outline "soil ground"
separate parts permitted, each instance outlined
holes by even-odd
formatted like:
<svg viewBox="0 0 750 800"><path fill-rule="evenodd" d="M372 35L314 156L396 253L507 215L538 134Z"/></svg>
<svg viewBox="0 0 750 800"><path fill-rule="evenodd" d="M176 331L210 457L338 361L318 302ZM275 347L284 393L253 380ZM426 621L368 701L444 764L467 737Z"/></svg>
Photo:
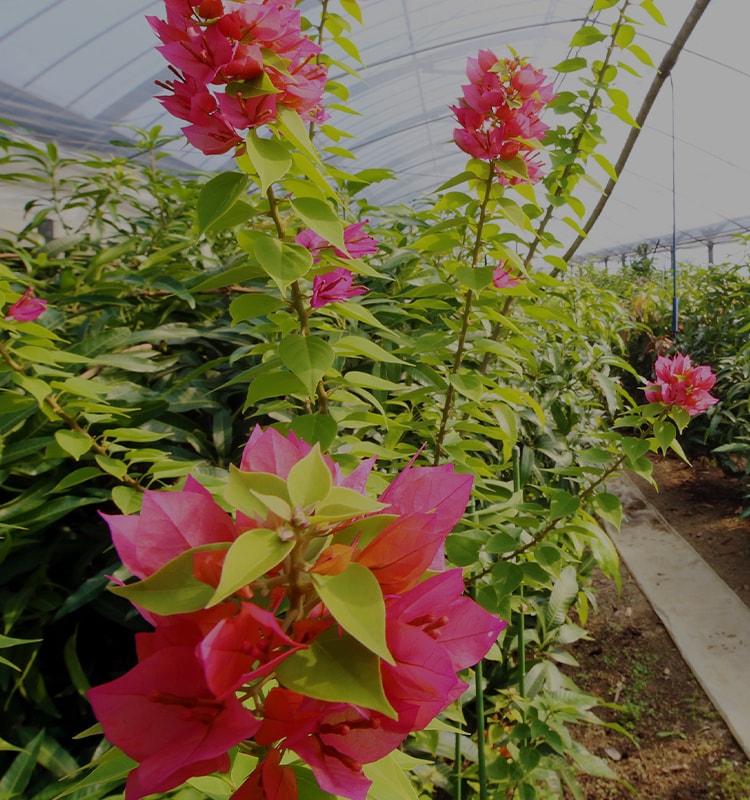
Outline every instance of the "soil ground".
<svg viewBox="0 0 750 800"><path fill-rule="evenodd" d="M622 725L632 736L634 741L607 729L581 729L575 734L591 751L608 760L613 770L637 792L610 781L585 778L581 780L586 800L618 800L636 796L642 800L750 800L750 763L698 684L643 594L623 565L621 595L606 578L596 579L599 610L586 624L593 640L580 642L574 651L581 665L574 678L580 687L618 705L620 709L599 709L599 717ZM746 604L750 605L750 519L740 520L742 487L704 459L689 466L677 459L657 458L654 473L659 489L658 494L643 480L637 484L672 526L692 545Z"/></svg>

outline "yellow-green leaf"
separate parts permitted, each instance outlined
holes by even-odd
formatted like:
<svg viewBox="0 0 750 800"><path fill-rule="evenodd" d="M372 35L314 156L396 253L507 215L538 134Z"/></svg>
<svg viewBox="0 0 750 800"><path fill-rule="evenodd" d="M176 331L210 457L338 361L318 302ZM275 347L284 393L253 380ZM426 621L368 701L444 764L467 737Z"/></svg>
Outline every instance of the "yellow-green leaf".
<svg viewBox="0 0 750 800"><path fill-rule="evenodd" d="M388 701L383 688L380 670L380 658L347 633L340 634L335 626L317 637L308 648L296 652L277 666L277 678L283 686L308 696L325 701L349 703L378 711L394 719L398 715Z"/></svg>
<svg viewBox="0 0 750 800"><path fill-rule="evenodd" d="M320 598L340 625L363 645L389 663L395 663L387 647L385 629L385 605L381 588L377 580L370 570L360 564L352 562L338 575L324 575L310 574Z"/></svg>
<svg viewBox="0 0 750 800"><path fill-rule="evenodd" d="M277 531L261 528L248 530L239 536L231 545L225 558L219 584L209 597L207 607L214 606L280 563L292 549L295 543L294 539L283 541Z"/></svg>

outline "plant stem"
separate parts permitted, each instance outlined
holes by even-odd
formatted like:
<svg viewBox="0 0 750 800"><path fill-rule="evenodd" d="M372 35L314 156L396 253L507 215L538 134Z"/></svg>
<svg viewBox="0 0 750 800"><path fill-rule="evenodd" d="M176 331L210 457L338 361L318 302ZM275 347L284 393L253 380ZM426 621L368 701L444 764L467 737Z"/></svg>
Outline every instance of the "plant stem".
<svg viewBox="0 0 750 800"><path fill-rule="evenodd" d="M602 88L602 81L598 80L578 126L578 132L571 147L571 153L577 154L582 140L588 128L588 123L598 104L598 98ZM524 267L528 268L539 245L548 224L551 220L557 206L551 202L547 207L544 215L536 230L524 260ZM605 58L599 70L600 77L604 74L612 58L615 47L615 38L625 20L625 12L631 0L625 0L617 22L613 30ZM566 165L557 181L553 197L561 197L576 161L573 160ZM489 352L484 357L479 368L480 374L486 374L493 356ZM491 341L497 341L503 329L502 322L495 322L490 337ZM514 302L514 298L507 297L501 314L507 315ZM563 258L567 261L575 251L582 240L579 237ZM602 200L606 201L613 187L609 185L599 202L603 206ZM556 275L560 270L554 269L551 274ZM590 218L591 224L585 230L589 230L594 220Z"/></svg>
<svg viewBox="0 0 750 800"><path fill-rule="evenodd" d="M487 784L485 738L485 711L484 694L483 663L481 659L475 668L476 721L477 727L477 752L478 758L479 792L480 800L487 800ZM478 591L475 583L472 588L475 603Z"/></svg>
<svg viewBox="0 0 750 800"><path fill-rule="evenodd" d="M475 269L477 267L482 246L482 236L492 187L495 161L491 159L488 163L488 175L486 181L484 196L480 206L475 242L472 253L471 268ZM473 291L469 288L466 293L458 342L453 364L450 375L455 375L459 372L463 359L474 297ZM442 446L445 436L455 393L453 385L449 380L441 416L439 429L435 445L434 464L439 465L442 451Z"/></svg>
<svg viewBox="0 0 750 800"><path fill-rule="evenodd" d="M584 136L588 129L588 124L591 117L598 105L598 99L603 87L601 77L605 74L614 53L616 37L626 18L625 13L631 0L625 0L620 10L618 20L613 29L605 56L598 71L600 76L591 95L587 106L578 126L578 132L571 147L571 153L577 156ZM555 203L550 203L547 207L545 214L536 230L534 238L531 243L523 264L528 267L541 241L546 228L552 217L556 208ZM553 195L556 199L562 195L567 185L567 181L577 161L573 160L566 164L557 182Z"/></svg>
<svg viewBox="0 0 750 800"><path fill-rule="evenodd" d="M519 587L519 594L521 601L521 607L518 620L518 657L519 679L519 694L523 699L526 694L525 688L526 666L525 641L525 614L523 606L524 594L524 588L522 582ZM520 449L517 445L512 448L512 461L514 493L519 492L521 488L520 461ZM524 709L522 717L522 722L526 722Z"/></svg>

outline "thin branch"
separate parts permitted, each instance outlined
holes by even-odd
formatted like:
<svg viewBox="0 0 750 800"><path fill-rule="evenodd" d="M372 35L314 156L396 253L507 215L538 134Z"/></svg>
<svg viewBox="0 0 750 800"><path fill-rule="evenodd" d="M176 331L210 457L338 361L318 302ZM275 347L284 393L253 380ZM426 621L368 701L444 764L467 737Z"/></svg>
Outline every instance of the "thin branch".
<svg viewBox="0 0 750 800"><path fill-rule="evenodd" d="M635 119L637 126L631 129L614 169L617 178L610 178L601 195L597 204L582 227L584 234L588 234L605 207L621 173L624 168L647 118L660 91L697 24L711 0L696 0L692 8L668 50L663 58ZM579 235L564 254L563 259L567 263L573 256L586 237ZM556 275L560 269L555 269L552 274Z"/></svg>

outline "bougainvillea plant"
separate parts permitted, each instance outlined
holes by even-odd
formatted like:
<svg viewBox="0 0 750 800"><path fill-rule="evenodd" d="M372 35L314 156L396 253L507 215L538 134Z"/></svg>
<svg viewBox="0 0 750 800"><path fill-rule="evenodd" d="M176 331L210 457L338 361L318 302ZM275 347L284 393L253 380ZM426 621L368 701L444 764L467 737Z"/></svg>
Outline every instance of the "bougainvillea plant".
<svg viewBox="0 0 750 800"><path fill-rule="evenodd" d="M452 466L405 468L376 501L364 493L372 459L345 476L335 463L295 436L257 427L249 439L238 469L233 468L220 502L191 477L179 492L145 492L141 514L106 517L120 559L138 581L113 590L131 600L155 630L137 635L138 664L124 676L89 691L89 698L109 740L138 763L127 779L126 800L173 789L189 778L230 769L229 751L237 746L257 757L257 765L234 798L277 797L258 788L283 783L286 797L296 797L294 772L281 764L289 750L310 766L321 789L337 796L365 800L370 784L361 767L388 756L411 731L420 730L462 694L467 684L456 675L485 656L505 624L465 596L461 570L445 569L444 541L463 514L471 492L472 477L455 473Z"/></svg>
<svg viewBox="0 0 750 800"><path fill-rule="evenodd" d="M184 122L186 138L206 154L233 152L242 174L224 173L207 182L198 202L198 232L256 217L263 222L236 233L247 264L209 284L214 290L251 280L248 320L273 311L278 328L260 343L248 393L246 409L259 399L279 399L271 415L281 430L257 427L221 489L190 476L177 492L144 491L140 512L106 517L116 550L134 580L112 588L135 606L154 630L136 636L138 663L126 674L87 692L108 741L129 757L126 800L171 791L189 780L229 771L232 800L296 800L301 766L314 777L316 793L366 800L373 780L369 771L460 698L467 686L459 672L481 661L508 623L522 626L536 600L511 605L508 596L524 582L554 594L564 612L579 594L564 540L570 534L577 559L586 547L608 549L585 501L614 519L619 502L601 490L607 476L624 464L643 471L648 449L677 447L671 418L682 425L686 398L665 394L626 421L630 431L650 422L656 437L608 438L587 469L572 467L566 489L539 480L535 503L524 503L520 474L512 492L497 479L522 433L522 406L545 426L545 412L530 395L512 385L513 376L535 368L500 340L507 331L523 331L507 318L514 299L544 286L510 242L522 243L536 213L535 186L544 179L542 110L553 100L552 82L522 57L500 58L487 49L468 61L468 82L455 106L454 141L472 160L461 179L470 189L455 199L466 211L451 223L462 232L435 284L448 286L448 339L425 372L416 344L411 364L365 337L343 336L348 324L334 315L351 300L377 294L354 278L369 271L360 261L380 248L364 229L369 220L348 222L339 217L356 207L336 194L342 176L326 169L309 133L324 116L320 100L327 74L319 44L306 37L294 1L166 0L167 20L149 18L175 75L160 102ZM415 466L419 453L375 500L366 490L374 461L367 458L345 472L318 444L308 444L293 431L297 421L331 430L329 451L343 462L349 454L337 441L338 412L354 397L372 398L388 429L388 413L368 390L393 394L416 372L431 388L411 382L417 400L402 402L408 425L422 426L397 455L409 457L424 443L434 466ZM544 701L521 688L507 719L520 723L538 700L536 727L504 723L505 701L487 740L521 764L535 737L546 758L557 733L554 712L539 712ZM484 479L475 508L493 515L493 522L472 521L472 554L456 557L486 607L508 613L491 613L466 595L463 570L447 567L444 544L465 513L475 476L455 471L452 462ZM506 797L521 783L533 790L536 770L550 776L566 756L548 766L535 755L518 775L499 756L492 778ZM487 367L497 354L514 364L508 387ZM355 306L348 319L388 330L366 306ZM533 570L533 548L543 542L554 554L547 569ZM471 434L495 427L500 447L472 444ZM484 753L484 700L477 699L477 748ZM525 685L522 654L505 684ZM340 364L364 356L372 375ZM614 415L617 392L601 372L596 379L610 386L609 409ZM257 184L254 208L242 198L251 180ZM390 381L378 368L407 363ZM260 384L271 375L280 381L267 395ZM239 297L229 307L234 320L243 319ZM523 627L515 631L515 649L524 652ZM524 233L497 235L507 222ZM704 372L691 379L707 391ZM425 257L426 271L442 258ZM378 430L367 444L386 439Z"/></svg>

